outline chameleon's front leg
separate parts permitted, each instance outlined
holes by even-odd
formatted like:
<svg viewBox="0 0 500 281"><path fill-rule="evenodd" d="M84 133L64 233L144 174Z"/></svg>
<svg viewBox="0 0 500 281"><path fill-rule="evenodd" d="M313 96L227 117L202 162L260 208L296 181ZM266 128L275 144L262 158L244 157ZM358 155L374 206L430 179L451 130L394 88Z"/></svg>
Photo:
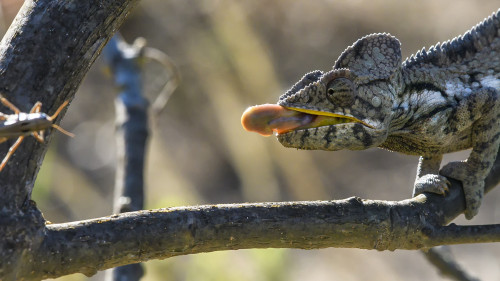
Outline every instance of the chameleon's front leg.
<svg viewBox="0 0 500 281"><path fill-rule="evenodd" d="M462 116L466 118L469 116L480 116L473 125L471 134L472 146L472 150L468 160L456 162L451 162L444 166L439 174L462 181L466 203L465 217L470 220L478 213L484 193L484 181L491 169L495 161L500 143L500 98L498 98L498 91L492 88L485 88L472 95L469 100L460 105L458 112L463 111L457 116Z"/></svg>
<svg viewBox="0 0 500 281"><path fill-rule="evenodd" d="M429 192L438 194L443 195L447 192L450 184L446 177L439 175L439 170L442 159L442 155L436 155L432 156L422 156L420 157L417 171L417 175L414 186L413 192L413 196L416 196L425 192Z"/></svg>

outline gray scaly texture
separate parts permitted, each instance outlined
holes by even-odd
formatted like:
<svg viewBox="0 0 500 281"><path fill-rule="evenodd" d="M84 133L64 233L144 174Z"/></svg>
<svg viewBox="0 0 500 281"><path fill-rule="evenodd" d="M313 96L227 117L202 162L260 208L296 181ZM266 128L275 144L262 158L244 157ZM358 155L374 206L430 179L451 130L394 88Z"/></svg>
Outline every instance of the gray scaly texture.
<svg viewBox="0 0 500 281"><path fill-rule="evenodd" d="M466 197L466 217L470 219L477 214L484 192L484 180L493 165L500 143L499 133L500 129L500 10L463 35L447 42L433 46L428 50L423 49L402 63L400 41L388 34L372 34L360 39L342 53L330 72L314 71L307 74L279 99L278 104L285 107L325 112L350 117L354 122L296 130L278 135L278 139L284 146L306 149L339 150L343 149L360 150L372 147L379 147L406 154L421 156L414 188L414 196L426 192L445 194L450 184L444 176L462 181ZM469 158L465 161L448 163L440 170L442 154L472 148Z"/></svg>

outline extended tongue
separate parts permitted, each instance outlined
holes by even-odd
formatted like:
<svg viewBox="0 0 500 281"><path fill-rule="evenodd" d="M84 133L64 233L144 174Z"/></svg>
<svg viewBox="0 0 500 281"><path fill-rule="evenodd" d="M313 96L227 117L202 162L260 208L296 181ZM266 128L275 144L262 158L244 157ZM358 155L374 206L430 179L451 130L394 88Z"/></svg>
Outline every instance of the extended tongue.
<svg viewBox="0 0 500 281"><path fill-rule="evenodd" d="M241 118L241 123L245 130L259 133L264 136L269 136L273 134L273 132L277 132L278 134L290 131L310 123L314 118L314 116L309 114L303 113L293 110L285 109L287 108L274 104L264 104L250 107L246 109Z"/></svg>

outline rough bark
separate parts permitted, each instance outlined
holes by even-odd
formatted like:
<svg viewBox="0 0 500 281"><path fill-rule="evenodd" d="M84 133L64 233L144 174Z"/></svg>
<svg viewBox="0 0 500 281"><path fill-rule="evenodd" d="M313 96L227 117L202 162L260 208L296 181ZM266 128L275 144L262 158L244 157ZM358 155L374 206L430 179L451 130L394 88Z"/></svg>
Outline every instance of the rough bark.
<svg viewBox="0 0 500 281"><path fill-rule="evenodd" d="M249 204L235 204L173 208L125 213L86 221L47 225L42 246L35 252L31 262L21 272L28 273L27 278L36 279L59 276L77 272L92 276L96 271L127 264L182 255L213 251L257 248L290 248L313 249L333 247L373 249L380 250L411 249L424 249L436 246L466 243L500 242L500 225L469 226L445 225L465 210L464 194L460 182L451 180L452 184L449 194L445 197L431 194L397 202L366 200L355 198L332 201L292 202ZM487 192L499 182L498 170L500 158L495 163L495 168L487 179Z"/></svg>
<svg viewBox="0 0 500 281"><path fill-rule="evenodd" d="M316 249L330 247L355 248L383 250L408 249L423 249L446 244L500 242L500 225L474 226L440 226L449 219L460 214L465 208L455 208L464 200L461 186L455 181L448 197L421 195L413 199L396 202L367 200L356 198L332 201L294 202L214 205L161 209L126 213L86 221L47 225L46 239L39 251L42 259L38 258L22 272L36 272L38 277L53 277L76 272L92 275L98 270L154 259L161 259L182 255L213 251L258 248L289 248Z"/></svg>

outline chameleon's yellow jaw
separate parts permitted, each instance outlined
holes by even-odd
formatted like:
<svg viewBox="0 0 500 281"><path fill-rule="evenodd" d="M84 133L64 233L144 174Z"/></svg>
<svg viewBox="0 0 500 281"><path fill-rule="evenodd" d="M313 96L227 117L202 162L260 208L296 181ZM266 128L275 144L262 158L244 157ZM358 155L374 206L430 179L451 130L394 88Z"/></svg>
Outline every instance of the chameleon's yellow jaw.
<svg viewBox="0 0 500 281"><path fill-rule="evenodd" d="M372 128L374 127L356 118L332 113L292 107L285 107L274 104L266 104L249 107L243 114L241 120L242 125L246 130L256 132L265 136L270 136L275 132L279 134L283 134L291 131L347 123L360 123L368 127Z"/></svg>
<svg viewBox="0 0 500 281"><path fill-rule="evenodd" d="M300 108L288 107L284 107L287 109L304 113L315 116L317 116L313 122L307 125L302 128L298 128L296 129L312 128L324 126L335 125L345 123L360 123L370 128L374 129L374 127L370 125L363 121L353 117L333 113L327 112Z"/></svg>

